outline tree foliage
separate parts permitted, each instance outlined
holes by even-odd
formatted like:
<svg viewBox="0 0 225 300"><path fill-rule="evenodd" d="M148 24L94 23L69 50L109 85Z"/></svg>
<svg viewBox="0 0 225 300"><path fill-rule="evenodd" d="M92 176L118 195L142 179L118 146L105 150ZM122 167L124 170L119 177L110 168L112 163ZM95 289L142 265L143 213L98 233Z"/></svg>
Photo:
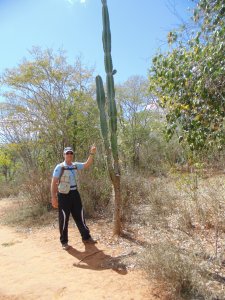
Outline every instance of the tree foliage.
<svg viewBox="0 0 225 300"><path fill-rule="evenodd" d="M168 35L168 42L172 45L170 50L164 54L160 53L154 57L152 66L149 73L150 91L159 98L161 106L166 110L167 116L167 134L169 138L180 128L184 131L180 137L180 141L186 140L192 150L199 150L205 147L209 147L216 144L220 149L225 143L225 63L224 57L225 49L225 4L223 0L199 0L192 17L193 21L191 29L183 28L173 32Z"/></svg>
<svg viewBox="0 0 225 300"><path fill-rule="evenodd" d="M152 116L153 112L156 107L153 97L149 96L147 92L148 83L146 79L142 77L138 76L132 76L123 84L117 86L117 96L120 110L119 111L120 131L121 143L120 147L123 153L127 160L132 162L133 167L140 167L140 150L143 144L149 140L149 136L151 131L152 120Z"/></svg>
<svg viewBox="0 0 225 300"><path fill-rule="evenodd" d="M72 145L78 153L85 147L89 148L90 143L98 136L96 107L93 99L92 84L92 70L84 65L79 57L73 65L69 65L64 54L60 51L56 54L49 50L42 51L40 48L33 48L31 52L31 60L25 59L18 67L6 70L2 77L1 83L8 89L3 95L5 98L5 103L1 105L1 139L6 143L17 143L19 152L27 169L33 168L38 166L42 168L49 168L49 164L53 164L60 159L62 159L63 148L67 145Z"/></svg>
<svg viewBox="0 0 225 300"><path fill-rule="evenodd" d="M15 174L18 167L19 163L17 152L17 145L15 144L4 144L6 145L1 145L0 150L0 182L1 180L1 174L3 177L5 182L11 181L13 178Z"/></svg>

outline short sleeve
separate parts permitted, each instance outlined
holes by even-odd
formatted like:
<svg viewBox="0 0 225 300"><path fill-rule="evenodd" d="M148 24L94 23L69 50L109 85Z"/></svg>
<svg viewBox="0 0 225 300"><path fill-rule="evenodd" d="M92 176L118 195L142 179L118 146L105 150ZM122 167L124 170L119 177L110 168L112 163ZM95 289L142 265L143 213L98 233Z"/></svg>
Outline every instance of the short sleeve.
<svg viewBox="0 0 225 300"><path fill-rule="evenodd" d="M76 168L77 166L77 170L82 170L84 167L84 163L76 162L75 163Z"/></svg>
<svg viewBox="0 0 225 300"><path fill-rule="evenodd" d="M55 177L59 178L60 176L62 167L61 167L59 163L55 168L53 172L53 177Z"/></svg>

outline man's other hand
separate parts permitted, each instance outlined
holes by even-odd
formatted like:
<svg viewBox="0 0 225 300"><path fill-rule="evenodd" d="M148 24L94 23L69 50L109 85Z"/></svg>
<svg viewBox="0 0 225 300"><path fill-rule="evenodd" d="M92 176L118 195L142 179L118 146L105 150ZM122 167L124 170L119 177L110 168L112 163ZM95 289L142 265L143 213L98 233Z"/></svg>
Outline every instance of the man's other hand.
<svg viewBox="0 0 225 300"><path fill-rule="evenodd" d="M55 196L53 199L52 197L52 204L53 208L58 208L58 200Z"/></svg>

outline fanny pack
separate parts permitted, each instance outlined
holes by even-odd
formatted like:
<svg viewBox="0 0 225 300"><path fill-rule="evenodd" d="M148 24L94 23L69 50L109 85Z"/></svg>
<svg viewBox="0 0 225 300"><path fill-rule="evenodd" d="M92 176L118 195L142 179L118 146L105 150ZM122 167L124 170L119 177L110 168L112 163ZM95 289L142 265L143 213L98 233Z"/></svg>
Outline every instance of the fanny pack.
<svg viewBox="0 0 225 300"><path fill-rule="evenodd" d="M70 192L70 189L75 187L77 186L70 186L70 176L69 178L70 172L69 174L70 170L78 169L77 168L77 166L73 165L72 167L64 166L62 162L61 167L61 173L59 177L59 181L58 190L60 193L67 194ZM66 171L68 172L65 172Z"/></svg>

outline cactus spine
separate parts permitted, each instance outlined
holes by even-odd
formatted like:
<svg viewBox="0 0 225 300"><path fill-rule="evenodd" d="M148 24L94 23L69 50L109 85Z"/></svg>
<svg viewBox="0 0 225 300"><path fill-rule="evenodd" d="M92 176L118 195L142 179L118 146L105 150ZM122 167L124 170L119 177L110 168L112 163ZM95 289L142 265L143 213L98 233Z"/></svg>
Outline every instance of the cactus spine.
<svg viewBox="0 0 225 300"><path fill-rule="evenodd" d="M113 70L113 66L111 54L111 37L109 16L107 4L106 0L102 0L102 13L103 29L102 38L104 54L104 60L106 75L106 84L107 102L106 98L102 80L103 79L99 76L96 77L96 86L97 102L100 114L101 131L104 143L106 154L109 174L113 184L115 194L114 225L114 234L121 234L120 208L121 204L120 185L120 175L118 155L117 138L117 111L115 99L114 79L113 75L117 72ZM108 114L106 114L106 104L108 107ZM113 158L113 164L112 161L112 156Z"/></svg>

